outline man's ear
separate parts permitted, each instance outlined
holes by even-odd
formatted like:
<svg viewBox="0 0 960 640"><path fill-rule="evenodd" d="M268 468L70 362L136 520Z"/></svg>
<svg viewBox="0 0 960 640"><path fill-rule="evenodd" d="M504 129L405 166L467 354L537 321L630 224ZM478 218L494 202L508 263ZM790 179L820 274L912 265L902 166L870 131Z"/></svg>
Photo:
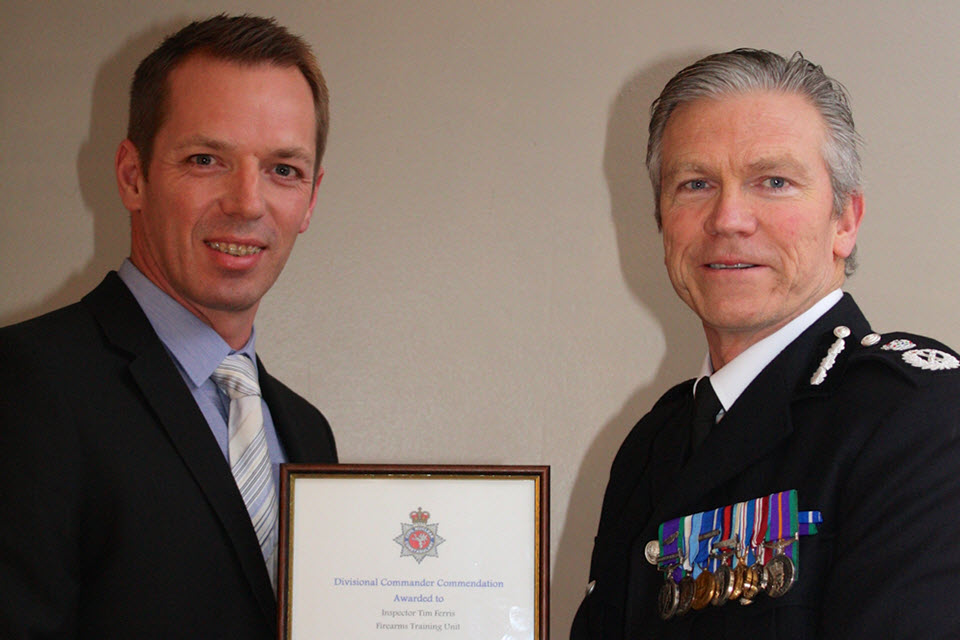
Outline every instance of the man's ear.
<svg viewBox="0 0 960 640"><path fill-rule="evenodd" d="M324 175L324 170L322 166L317 170L317 174L313 184L311 197L308 209L300 227L299 233L304 233L308 228L313 212L316 203L319 186Z"/></svg>
<svg viewBox="0 0 960 640"><path fill-rule="evenodd" d="M136 148L129 139L125 139L118 147L115 158L115 169L120 197L126 209L132 213L142 210L145 179L140 156Z"/></svg>
<svg viewBox="0 0 960 640"><path fill-rule="evenodd" d="M855 192L849 196L847 203L837 220L833 251L837 258L845 259L850 256L855 247L858 230L864 214L864 195L860 192Z"/></svg>

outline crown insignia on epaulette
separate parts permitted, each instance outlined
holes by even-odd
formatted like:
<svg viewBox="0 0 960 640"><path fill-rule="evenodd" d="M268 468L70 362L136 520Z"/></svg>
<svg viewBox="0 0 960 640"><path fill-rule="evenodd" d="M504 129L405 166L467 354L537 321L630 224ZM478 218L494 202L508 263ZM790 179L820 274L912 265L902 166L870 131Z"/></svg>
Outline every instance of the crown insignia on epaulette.
<svg viewBox="0 0 960 640"><path fill-rule="evenodd" d="M880 349L887 351L905 351L916 347L915 343L906 339L896 339L884 344Z"/></svg>

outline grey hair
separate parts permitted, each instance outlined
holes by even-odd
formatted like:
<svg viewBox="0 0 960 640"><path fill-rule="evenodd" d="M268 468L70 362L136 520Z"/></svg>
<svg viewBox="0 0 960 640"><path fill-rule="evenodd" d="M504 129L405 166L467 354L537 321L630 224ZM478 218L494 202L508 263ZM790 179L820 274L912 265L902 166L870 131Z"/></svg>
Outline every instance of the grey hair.
<svg viewBox="0 0 960 640"><path fill-rule="evenodd" d="M827 140L822 153L830 175L834 202L834 214L839 217L852 195L862 190L862 167L858 149L861 140L855 129L847 91L840 82L826 75L821 67L809 61L798 51L788 59L770 51L741 48L732 51L710 55L683 69L671 79L651 106L646 162L654 193L655 213L658 229L662 224L660 205L661 149L664 130L671 115L680 106L704 98L717 98L756 91L773 91L796 94L808 99L821 115L827 130ZM857 266L854 252L846 260L846 275L851 275Z"/></svg>

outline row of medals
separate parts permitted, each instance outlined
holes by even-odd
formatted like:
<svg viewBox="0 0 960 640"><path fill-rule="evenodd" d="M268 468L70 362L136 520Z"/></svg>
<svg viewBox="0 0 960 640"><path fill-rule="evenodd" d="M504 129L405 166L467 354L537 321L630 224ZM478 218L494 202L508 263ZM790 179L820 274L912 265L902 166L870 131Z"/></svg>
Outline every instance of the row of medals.
<svg viewBox="0 0 960 640"><path fill-rule="evenodd" d="M664 573L665 581L659 592L658 600L659 616L665 620L682 615L692 610L701 610L711 605L720 606L736 600L742 605L749 605L761 592L776 599L787 593L796 581L796 570L792 559L783 553L784 549L794 542L795 538L781 540L764 543L764 547L773 550L773 556L763 564L758 561L748 567L745 553L736 554L737 543L735 539L719 542L711 552L712 556L719 557L721 562L717 570L712 572L704 568L696 579L687 574L677 583L671 575L682 562L681 555L659 556L660 546L658 540L652 540L646 546L645 553L647 561L657 566ZM718 532L710 532L701 536L701 541L713 537ZM737 559L736 568L731 568L731 559L736 555ZM677 560L670 564L662 565L672 560Z"/></svg>

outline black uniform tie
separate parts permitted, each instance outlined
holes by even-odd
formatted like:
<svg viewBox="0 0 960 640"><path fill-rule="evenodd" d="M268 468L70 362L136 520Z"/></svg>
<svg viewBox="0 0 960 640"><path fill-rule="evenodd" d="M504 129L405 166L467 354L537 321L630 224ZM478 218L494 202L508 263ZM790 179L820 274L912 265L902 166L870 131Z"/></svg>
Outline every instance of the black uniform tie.
<svg viewBox="0 0 960 640"><path fill-rule="evenodd" d="M723 407L716 394L708 377L704 376L699 381L696 386L694 401L694 415L692 423L691 443L693 449L699 446L706 437L710 430L716 423L717 416Z"/></svg>

